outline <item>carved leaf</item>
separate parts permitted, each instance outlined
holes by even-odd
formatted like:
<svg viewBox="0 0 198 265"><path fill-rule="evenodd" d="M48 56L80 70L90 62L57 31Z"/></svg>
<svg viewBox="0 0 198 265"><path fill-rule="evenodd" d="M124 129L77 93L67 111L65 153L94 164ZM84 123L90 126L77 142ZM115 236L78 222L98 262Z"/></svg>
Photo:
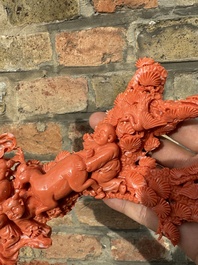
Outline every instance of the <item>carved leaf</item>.
<svg viewBox="0 0 198 265"><path fill-rule="evenodd" d="M142 115L142 121L144 129L148 130L149 129L155 128L156 127L165 125L167 122L161 119L154 118L151 114L147 112L143 112Z"/></svg>
<svg viewBox="0 0 198 265"><path fill-rule="evenodd" d="M194 106L181 106L178 110L178 117L181 119L188 117L192 118L197 116L198 114L198 108L197 108Z"/></svg>

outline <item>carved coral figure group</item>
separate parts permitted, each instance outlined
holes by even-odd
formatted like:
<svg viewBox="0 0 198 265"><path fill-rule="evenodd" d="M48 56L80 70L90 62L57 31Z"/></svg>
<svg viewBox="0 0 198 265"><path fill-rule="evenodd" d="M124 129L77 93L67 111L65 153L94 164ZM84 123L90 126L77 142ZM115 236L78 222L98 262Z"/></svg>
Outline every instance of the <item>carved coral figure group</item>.
<svg viewBox="0 0 198 265"><path fill-rule="evenodd" d="M50 219L67 214L72 208L79 197L83 195L89 195L98 199L109 198L119 198L139 203L151 208L159 218L158 233L160 237L165 236L170 239L173 245L177 245L180 239L178 226L185 222L198 222L198 164L179 169L160 167L155 159L150 157L150 153L160 146L160 136L167 134L174 130L181 121L198 117L198 95L191 96L184 100L163 100L163 93L167 72L160 64L149 58L138 59L136 65L138 69L128 85L125 91L117 96L114 106L107 114L104 120L100 122L92 134L85 134L83 138L83 150L73 153L62 151L53 161L44 164L35 160L26 161L22 150L17 146L15 137L9 133L1 134L0 140L0 264L16 264L20 247L29 246L37 248L48 248L51 244L51 229L46 223ZM6 154L12 151L13 156L6 159Z"/></svg>

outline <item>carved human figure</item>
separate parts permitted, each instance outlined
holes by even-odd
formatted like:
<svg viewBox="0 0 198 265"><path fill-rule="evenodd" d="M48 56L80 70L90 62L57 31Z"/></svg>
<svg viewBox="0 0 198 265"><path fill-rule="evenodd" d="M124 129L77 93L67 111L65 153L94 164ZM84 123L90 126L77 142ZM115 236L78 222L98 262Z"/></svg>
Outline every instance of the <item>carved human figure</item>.
<svg viewBox="0 0 198 265"><path fill-rule="evenodd" d="M86 135L84 138L84 144L85 150L79 153L81 155L85 152L90 154L85 160L86 167L87 171L91 173L91 179L95 181L91 186L96 192L95 198L103 198L106 194L102 191L107 191L116 192L120 189L121 191L126 190L124 184L121 185L122 182L124 182L122 178L117 178L120 170L120 158L119 160L120 151L119 147L116 142L117 138L116 134L115 129L112 125L106 123L102 123L97 126L93 135Z"/></svg>
<svg viewBox="0 0 198 265"><path fill-rule="evenodd" d="M20 244L23 245L28 245L41 248L40 247L42 244L44 249L46 247L51 243L51 239L49 237L51 231L50 227L45 224L38 223L38 222L32 219L26 218L26 208L22 198L20 198L18 193L17 193L2 203L2 210L6 215L10 222L11 221L16 225L22 236L20 239Z"/></svg>

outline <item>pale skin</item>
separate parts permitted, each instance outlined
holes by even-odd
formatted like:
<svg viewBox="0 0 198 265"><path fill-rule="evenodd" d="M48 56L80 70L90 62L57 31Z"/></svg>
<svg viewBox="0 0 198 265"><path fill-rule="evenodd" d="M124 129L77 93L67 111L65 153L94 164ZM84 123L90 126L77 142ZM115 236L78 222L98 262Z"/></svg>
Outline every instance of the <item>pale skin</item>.
<svg viewBox="0 0 198 265"><path fill-rule="evenodd" d="M177 166L177 168L192 165L190 164L198 163L198 119L193 120L185 121L178 127L178 129L169 136L174 140L187 148L186 150L182 147L169 140L165 139L162 140L162 144L160 148L152 153L152 157L154 157L163 166L172 168ZM133 203L129 201L117 199L107 199L103 201L113 209L118 211L126 215L137 222L145 226L154 231L156 231L158 226L158 219L154 212L150 209L142 205ZM179 229L180 229L181 238L179 246L185 253L188 257L194 261L196 265L198 265L198 223L186 223L181 225ZM93 129L99 121L100 121L105 117L105 113L98 112L91 115L90 120L90 125Z"/></svg>

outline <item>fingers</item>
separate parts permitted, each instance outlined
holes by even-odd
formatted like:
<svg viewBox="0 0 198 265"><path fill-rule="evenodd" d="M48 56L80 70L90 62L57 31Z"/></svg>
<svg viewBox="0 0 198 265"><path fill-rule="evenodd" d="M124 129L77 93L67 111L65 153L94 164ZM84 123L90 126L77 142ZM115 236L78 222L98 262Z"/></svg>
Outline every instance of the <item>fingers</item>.
<svg viewBox="0 0 198 265"><path fill-rule="evenodd" d="M180 231L180 235L181 237L179 245L182 250L186 253L186 255L194 261L195 261L195 264L198 264L198 223L192 223L188 222L183 224L179 227Z"/></svg>
<svg viewBox="0 0 198 265"><path fill-rule="evenodd" d="M136 204L132 202L119 199L106 199L104 200L103 200L107 205L113 209L118 211L126 215L131 218L135 221L141 224L154 231L157 231L158 225L158 219L154 212L150 209L140 204ZM190 258L198 264L198 252L197 248L198 244L198 223L184 223L179 227L181 239L179 245L180 247L187 255Z"/></svg>
<svg viewBox="0 0 198 265"><path fill-rule="evenodd" d="M94 113L90 116L89 121L91 128L92 128L94 129L97 124L102 120L103 120L106 114L103 112L98 112Z"/></svg>
<svg viewBox="0 0 198 265"><path fill-rule="evenodd" d="M161 165L171 168L176 167L182 167L189 164L190 162L190 160L194 159L194 153L193 153L169 140L165 139L163 139L162 138L160 147L153 151L152 153L152 157L156 159Z"/></svg>
<svg viewBox="0 0 198 265"><path fill-rule="evenodd" d="M116 199L104 199L105 204L106 204L113 209L122 213L129 217L135 221L153 230L153 231L157 231L158 225L158 219L154 212L150 209L140 204L136 204L132 202L126 200Z"/></svg>
<svg viewBox="0 0 198 265"><path fill-rule="evenodd" d="M171 167L181 167L188 166L196 162L198 162L198 155L195 154L198 153L198 120L196 119L192 119L194 120L190 120L182 122L174 132L169 135L173 140L180 144L180 145L177 144L167 139L161 140L161 144L159 148L153 152L152 157L154 157L158 162L164 166Z"/></svg>
<svg viewBox="0 0 198 265"><path fill-rule="evenodd" d="M170 136L171 138L187 148L196 153L198 153L198 119L192 119L190 120L189 120L182 122L174 132L170 134Z"/></svg>

